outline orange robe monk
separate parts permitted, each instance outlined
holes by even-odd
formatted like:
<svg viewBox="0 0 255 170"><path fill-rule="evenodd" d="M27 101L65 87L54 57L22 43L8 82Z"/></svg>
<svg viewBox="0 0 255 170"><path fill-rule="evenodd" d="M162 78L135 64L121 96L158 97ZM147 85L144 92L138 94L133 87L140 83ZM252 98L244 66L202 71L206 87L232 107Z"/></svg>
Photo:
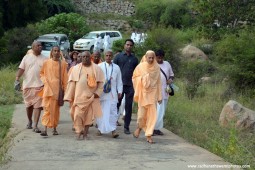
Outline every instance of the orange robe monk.
<svg viewBox="0 0 255 170"><path fill-rule="evenodd" d="M102 114L99 97L103 91L103 84L105 79L103 72L100 67L93 63L91 61L89 52L84 52L84 55L82 55L82 63L79 64L73 67L69 77L67 89L64 99L72 103L72 107L74 107L74 127L77 134L78 134L77 139L80 139L81 134L83 133L83 138L87 137L88 130L90 125L93 124L94 118L101 117Z"/></svg>
<svg viewBox="0 0 255 170"><path fill-rule="evenodd" d="M57 58L53 56L44 63L40 73L41 80L42 80L44 84L43 95L43 100L44 114L42 117L42 123L46 128L46 130L41 133L42 136L47 136L47 132L47 128L54 128L53 133L53 135L57 135L56 127L58 126L60 114L60 107L58 103L59 88L60 74L59 76L60 69L60 65L59 65L61 62L61 86L64 91L66 90L68 78L67 73L67 65L65 61L59 59L60 57L61 56L57 56ZM53 54L55 50L59 52L59 47L53 47L50 55L54 55Z"/></svg>
<svg viewBox="0 0 255 170"><path fill-rule="evenodd" d="M100 52L97 51L95 52L91 55L91 62L96 63L94 64L99 64L103 62L101 58L101 56Z"/></svg>
<svg viewBox="0 0 255 170"><path fill-rule="evenodd" d="M137 138L139 135L142 128L145 132L145 135L149 143L154 143L151 138L156 123L157 117L157 113L156 106L157 102L161 103L162 99L161 89L161 85L160 68L156 61L156 57L154 52L152 51L147 51L145 55L142 59L139 65L134 70L132 79L135 93L134 96L134 101L138 103L137 124L137 128L134 133L133 136Z"/></svg>

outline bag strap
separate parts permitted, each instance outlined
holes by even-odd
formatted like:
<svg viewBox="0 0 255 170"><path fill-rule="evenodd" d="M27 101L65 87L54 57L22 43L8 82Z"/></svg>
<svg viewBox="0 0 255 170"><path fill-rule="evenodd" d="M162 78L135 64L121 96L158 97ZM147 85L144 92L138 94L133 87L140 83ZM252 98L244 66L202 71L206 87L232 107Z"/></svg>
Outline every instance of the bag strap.
<svg viewBox="0 0 255 170"><path fill-rule="evenodd" d="M61 60L59 60L59 90L62 89L61 84Z"/></svg>
<svg viewBox="0 0 255 170"><path fill-rule="evenodd" d="M106 78L108 81L107 76L107 71L106 64L105 62L106 75ZM112 68L110 77L112 76L113 70L113 65L112 63ZM109 78L109 79L110 79L111 78Z"/></svg>
<svg viewBox="0 0 255 170"><path fill-rule="evenodd" d="M167 82L167 77L164 71L160 68L161 72L162 72L166 79Z"/></svg>

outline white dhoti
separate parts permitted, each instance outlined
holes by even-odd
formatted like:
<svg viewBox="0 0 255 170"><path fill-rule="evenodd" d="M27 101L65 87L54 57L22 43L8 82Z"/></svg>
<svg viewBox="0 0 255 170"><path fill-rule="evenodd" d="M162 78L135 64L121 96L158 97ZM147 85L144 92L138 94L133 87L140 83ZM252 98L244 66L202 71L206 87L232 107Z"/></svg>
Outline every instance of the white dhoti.
<svg viewBox="0 0 255 170"><path fill-rule="evenodd" d="M159 130L163 128L163 120L165 113L168 101L168 99L163 99L161 104L157 104L157 121L154 129L157 130Z"/></svg>
<svg viewBox="0 0 255 170"><path fill-rule="evenodd" d="M121 104L119 108L119 117L121 115L125 116L125 93L122 99Z"/></svg>
<svg viewBox="0 0 255 170"><path fill-rule="evenodd" d="M110 100L105 100L101 101L101 106L103 114L102 117L98 118L97 119L98 130L103 134L105 134L113 131L116 130L116 123L118 119L117 103Z"/></svg>

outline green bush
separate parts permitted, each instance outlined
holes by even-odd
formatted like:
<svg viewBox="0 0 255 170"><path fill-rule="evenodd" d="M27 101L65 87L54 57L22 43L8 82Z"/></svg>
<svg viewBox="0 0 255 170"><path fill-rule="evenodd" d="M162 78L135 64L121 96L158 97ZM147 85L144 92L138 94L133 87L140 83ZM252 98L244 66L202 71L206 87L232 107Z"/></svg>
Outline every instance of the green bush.
<svg viewBox="0 0 255 170"><path fill-rule="evenodd" d="M62 13L51 17L36 24L36 28L37 28L40 34L53 33L61 33L66 34L69 38L70 42L72 43L76 40L84 35L90 31L90 30L87 24L86 23L86 18L76 13L71 13L65 14L67 13Z"/></svg>
<svg viewBox="0 0 255 170"><path fill-rule="evenodd" d="M189 62L183 62L182 69L182 75L185 79L186 80L186 84L185 88L187 95L189 99L193 99L197 94L201 96L203 92L201 91L202 90L198 91L202 83L201 78L204 76L208 75L209 71L211 70L212 66L210 63L211 62L199 61L191 61Z"/></svg>
<svg viewBox="0 0 255 170"><path fill-rule="evenodd" d="M226 75L229 80L229 83L236 89L241 92L245 89L254 89L255 85L255 47L254 49L255 41L255 36L254 29L250 30L246 29L247 30L242 30L237 33L239 34L230 34L226 35L223 39L216 44L215 51L215 55L217 56L217 60L222 66L223 64L222 70Z"/></svg>
<svg viewBox="0 0 255 170"><path fill-rule="evenodd" d="M157 1L153 0L149 0L143 1L141 0L136 3L136 17L141 20L144 21L148 21L156 25L162 25L166 27L170 26L174 28L182 28L190 26L194 23L194 21L191 15L189 8L190 1L188 0L159 0Z"/></svg>
<svg viewBox="0 0 255 170"><path fill-rule="evenodd" d="M177 30L170 28L165 29L163 28L156 28L149 32L148 33L148 37L143 44L139 46L139 45L135 47L135 51L136 55L140 58L145 54L147 50L155 50L153 51L160 49L164 50L165 54L165 60L169 61L170 62L174 72L177 75L179 69L180 63L179 51L177 50L180 48L181 44L177 38L176 35Z"/></svg>
<svg viewBox="0 0 255 170"><path fill-rule="evenodd" d="M166 9L165 9L160 17L160 23L167 27L170 26L174 28L186 28L190 26L194 23L195 20L192 17L188 7L191 1L189 0L172 0L167 4Z"/></svg>
<svg viewBox="0 0 255 170"><path fill-rule="evenodd" d="M119 39L121 40L117 40L113 42L112 49L114 53L119 52L117 51L122 51L124 49L125 39Z"/></svg>
<svg viewBox="0 0 255 170"><path fill-rule="evenodd" d="M4 36L0 39L0 52L1 56L0 61L1 65L9 63L16 63L22 60L23 57L27 51L27 46L32 44L33 41L39 34L36 28L32 25L28 25L27 27L17 28L15 28L6 32L5 32Z"/></svg>

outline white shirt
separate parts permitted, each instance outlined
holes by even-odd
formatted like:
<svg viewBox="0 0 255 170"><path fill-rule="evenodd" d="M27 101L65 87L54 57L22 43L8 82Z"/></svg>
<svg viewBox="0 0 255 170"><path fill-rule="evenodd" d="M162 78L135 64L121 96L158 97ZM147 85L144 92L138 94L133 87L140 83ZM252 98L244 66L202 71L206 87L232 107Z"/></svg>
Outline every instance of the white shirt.
<svg viewBox="0 0 255 170"><path fill-rule="evenodd" d="M169 80L170 76L174 77L174 74L171 66L169 62L167 61L163 61L163 63L158 65L161 66L159 67L163 70L167 77L167 80L168 78ZM161 75L162 89L162 99L168 99L169 95L166 91L167 90L165 90L167 86L166 79L163 73L161 71Z"/></svg>
<svg viewBox="0 0 255 170"><path fill-rule="evenodd" d="M101 37L100 36L96 38L95 39L94 47L100 49L101 43Z"/></svg>
<svg viewBox="0 0 255 170"><path fill-rule="evenodd" d="M104 73L106 79L109 79L111 76L111 92L107 93L104 93L104 91L100 97L100 100L112 100L116 102L118 102L118 93L122 93L123 89L123 85L122 81L121 72L119 66L113 63L109 64L105 62L103 62L97 65L102 69L102 70ZM112 70L113 67L113 72ZM107 71L107 75L106 73ZM112 76L111 74L112 72Z"/></svg>

